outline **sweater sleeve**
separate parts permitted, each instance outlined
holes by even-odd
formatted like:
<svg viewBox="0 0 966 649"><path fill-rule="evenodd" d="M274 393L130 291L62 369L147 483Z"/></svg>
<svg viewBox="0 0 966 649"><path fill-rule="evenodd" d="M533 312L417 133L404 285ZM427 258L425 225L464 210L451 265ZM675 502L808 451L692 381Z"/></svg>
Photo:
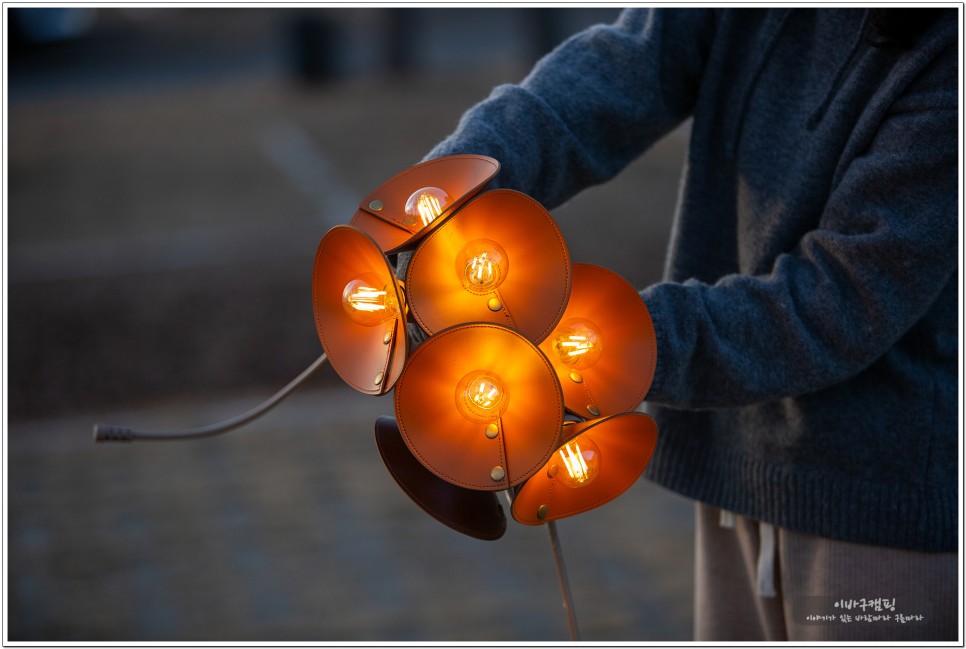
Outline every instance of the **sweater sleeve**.
<svg viewBox="0 0 966 649"><path fill-rule="evenodd" d="M465 113L455 132L433 149L426 158L463 153L487 154L501 161L501 172L494 184L527 193L551 209L583 189L613 177L643 151L690 115L713 33L714 15L709 9L625 10L613 25L599 25L577 34L541 60L519 85L498 85L488 98Z"/></svg>
<svg viewBox="0 0 966 649"><path fill-rule="evenodd" d="M957 68L952 65L933 65L894 105L865 152L850 163L829 198L816 229L806 234L792 251L777 258L769 273L757 276L729 275L712 285L694 281L655 284L641 292L654 320L658 337L659 361L648 399L675 407L701 408L732 407L803 394L835 385L861 372L889 350L928 310L957 270L957 136L958 110L948 72Z"/></svg>

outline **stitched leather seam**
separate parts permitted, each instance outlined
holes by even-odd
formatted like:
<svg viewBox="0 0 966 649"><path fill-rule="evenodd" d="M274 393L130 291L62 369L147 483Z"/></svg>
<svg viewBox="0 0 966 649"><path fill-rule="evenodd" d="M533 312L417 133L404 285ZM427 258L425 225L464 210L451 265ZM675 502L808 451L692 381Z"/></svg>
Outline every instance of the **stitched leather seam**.
<svg viewBox="0 0 966 649"><path fill-rule="evenodd" d="M656 366L657 355L656 342L656 335L648 335L648 342L650 349L650 357L651 361L646 369L646 373L647 379L644 383L643 389L639 394L638 403L644 400L652 382ZM653 322L649 312L645 304L638 294L637 304L644 315L650 332L654 330ZM632 288L623 277L611 270L605 267L587 264L586 266L600 272L616 277L629 286L636 293L638 292Z"/></svg>
<svg viewBox="0 0 966 649"><path fill-rule="evenodd" d="M504 431L502 417L498 417L497 422L499 434L497 441L499 446L500 465L504 468L505 477L504 481L508 486L511 479L510 476L510 468L507 461L506 451L504 441Z"/></svg>
<svg viewBox="0 0 966 649"><path fill-rule="evenodd" d="M452 483L467 487L495 491L493 484L464 482L452 477L438 469L419 452L406 430L404 420L400 415L398 406L400 391L397 386L396 395L396 406L398 426L410 449L423 465L431 470L435 474ZM440 332L436 337L444 337L464 329L484 327L513 331L501 325L490 323L466 323L461 325L457 325ZM546 462L556 449L556 442L559 437L559 433L542 459L530 470L523 475L520 482L529 478ZM426 346L422 345L415 350L410 358L410 362L405 365L397 385L405 385L404 379L407 372L415 359ZM562 412L563 408L562 395L558 382L555 396L558 410ZM537 348L539 358L551 372L555 372L549 362ZM513 332L526 342L532 345L530 341L517 332ZM506 476L507 483L511 483L508 470ZM502 429L502 420L500 424Z"/></svg>
<svg viewBox="0 0 966 649"><path fill-rule="evenodd" d="M324 349L328 349L326 342L326 338L323 332L323 328L319 319L319 310L317 306L318 300L318 286L316 280L318 276L318 267L324 250L331 242L324 239L317 251L315 262L313 268L313 297L314 317L318 333L322 342ZM368 394L380 394L382 385L376 388L359 386L344 374L336 363L330 363L339 375L345 382L358 391ZM391 352L387 354L387 359L385 367L388 367L391 357ZM384 382L387 370L384 368ZM352 227L350 226L336 226L339 227Z"/></svg>
<svg viewBox="0 0 966 649"><path fill-rule="evenodd" d="M580 385L584 392L586 396L589 403L583 405L585 406L581 409L585 411L587 410L586 405L592 405L598 408L599 411L599 406L590 390L586 380L584 380Z"/></svg>
<svg viewBox="0 0 966 649"><path fill-rule="evenodd" d="M475 160L495 166L498 171L498 165L492 165L492 161L483 156L473 155L458 155L439 158L415 165L397 174L385 182L363 199L359 209L387 223L401 227L408 230L401 221L388 213L371 211L368 206L372 199L377 196L386 188L403 179L418 169L423 169L441 163L446 163L454 159ZM475 186L461 196L472 193L491 180L495 172L481 183ZM445 210L437 220L444 221L448 210ZM453 204L457 206L460 202L459 197Z"/></svg>
<svg viewBox="0 0 966 649"><path fill-rule="evenodd" d="M540 214L550 223L566 262L565 281L566 287L564 295L566 299L559 305L556 315L545 330L536 337L536 342L541 342L552 332L562 317L568 301L572 285L572 273L569 252L561 232L553 218L541 204L525 194L514 190L498 189L477 196L472 200L479 200L486 196L497 194L507 194L518 195L537 207ZM418 265L418 259L426 243L441 232L442 228L437 228L428 234L423 242L415 251L411 259L407 273L406 283L410 290L410 304L415 305L421 298L416 297L420 290L417 284L412 283L412 268ZM414 305L411 311L414 317L422 328L431 335L435 333L421 317L417 308Z"/></svg>
<svg viewBox="0 0 966 649"><path fill-rule="evenodd" d="M615 499L634 484L639 479L650 460L656 447L656 435L650 442L646 455L647 460L640 469L636 472L619 488L615 494L609 497L601 498L588 505L575 510L562 513L561 515L572 516L591 510ZM595 426L590 426L588 429L580 433L581 435ZM606 420L602 420L601 422L614 418L609 416Z"/></svg>
<svg viewBox="0 0 966 649"><path fill-rule="evenodd" d="M501 311L506 321L508 327L516 329L515 321L512 315L509 310L505 301L499 291L495 289L492 294L502 303Z"/></svg>

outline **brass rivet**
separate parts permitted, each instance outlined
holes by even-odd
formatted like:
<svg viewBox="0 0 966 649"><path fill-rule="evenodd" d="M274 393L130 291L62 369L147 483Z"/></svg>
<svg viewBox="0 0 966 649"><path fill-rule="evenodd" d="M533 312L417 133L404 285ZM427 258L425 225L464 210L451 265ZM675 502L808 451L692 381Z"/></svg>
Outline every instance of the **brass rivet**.
<svg viewBox="0 0 966 649"><path fill-rule="evenodd" d="M496 438L499 433L499 426L495 423L491 423L486 426L485 430L485 434L487 438L492 439Z"/></svg>
<svg viewBox="0 0 966 649"><path fill-rule="evenodd" d="M391 342L393 333L391 329L385 333L383 340L384 345L385 344L389 344Z"/></svg>
<svg viewBox="0 0 966 649"><path fill-rule="evenodd" d="M579 384L583 382L582 376L579 372L575 371L570 371L569 377L572 381Z"/></svg>
<svg viewBox="0 0 966 649"><path fill-rule="evenodd" d="M378 211L382 210L384 206L383 202L377 199L373 200L369 203L369 207L371 210Z"/></svg>
<svg viewBox="0 0 966 649"><path fill-rule="evenodd" d="M495 466L491 471L490 475L492 480L496 482L502 481L505 477L505 473L504 469L500 466Z"/></svg>
<svg viewBox="0 0 966 649"><path fill-rule="evenodd" d="M548 505L541 505L537 511L537 517L541 520L545 519L548 513Z"/></svg>
<svg viewBox="0 0 966 649"><path fill-rule="evenodd" d="M547 474L549 478L554 478L558 472L559 470L559 466L555 464L552 464L548 469L548 470Z"/></svg>
<svg viewBox="0 0 966 649"><path fill-rule="evenodd" d="M375 385L380 385L383 381L384 376L384 372L380 371L375 377L373 381Z"/></svg>
<svg viewBox="0 0 966 649"><path fill-rule="evenodd" d="M496 312L503 308L503 302L499 299L494 297L489 299L487 303L487 307L492 311Z"/></svg>
<svg viewBox="0 0 966 649"><path fill-rule="evenodd" d="M595 416L595 417L600 415L600 411L599 410L595 405L592 404L587 406L587 410L591 415Z"/></svg>

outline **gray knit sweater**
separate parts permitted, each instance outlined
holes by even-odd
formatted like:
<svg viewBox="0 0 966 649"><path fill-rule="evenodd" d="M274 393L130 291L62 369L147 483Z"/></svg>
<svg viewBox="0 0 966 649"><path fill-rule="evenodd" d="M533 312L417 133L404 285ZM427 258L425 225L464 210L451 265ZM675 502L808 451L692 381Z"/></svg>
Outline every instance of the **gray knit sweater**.
<svg viewBox="0 0 966 649"><path fill-rule="evenodd" d="M646 475L666 487L701 501L794 530L848 541L930 551L954 551L957 539L957 162L957 15L950 9L906 49L868 43L867 9L626 10L614 25L594 27L574 37L541 61L521 84L501 86L463 117L457 130L427 156L475 152L496 157L504 165L496 183L523 191L552 209L587 186L609 179L685 118L693 117L691 141L671 242L665 281L642 290L658 335L658 364L648 400L660 430L658 448Z"/></svg>

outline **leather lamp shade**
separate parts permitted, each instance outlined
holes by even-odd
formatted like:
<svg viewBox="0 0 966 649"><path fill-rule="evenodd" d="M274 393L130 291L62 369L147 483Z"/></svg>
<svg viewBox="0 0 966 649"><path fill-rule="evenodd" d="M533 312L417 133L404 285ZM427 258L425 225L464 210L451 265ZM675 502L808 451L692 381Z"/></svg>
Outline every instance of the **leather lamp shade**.
<svg viewBox="0 0 966 649"><path fill-rule="evenodd" d="M387 255L411 248L429 232L442 223L470 198L481 191L498 172L500 165L494 158L478 155L459 155L439 158L418 164L398 174L363 199L350 223L370 235ZM419 207L420 190L428 190L429 203ZM414 208L407 213L407 204Z"/></svg>
<svg viewBox="0 0 966 649"><path fill-rule="evenodd" d="M503 326L486 323L473 323L453 327L440 332L418 347L411 355L395 389L395 410L402 436L413 455L429 470L446 481L467 488L487 491L504 490L529 478L547 461L558 446L563 420L563 403L559 383L550 363L537 347L517 332Z"/></svg>
<svg viewBox="0 0 966 649"><path fill-rule="evenodd" d="M650 460L657 440L657 429L654 420L641 412L629 412L569 425L563 429L566 442L536 474L526 482L514 499L511 510L513 518L521 524L536 525L588 511L612 500L628 489L640 476Z"/></svg>
<svg viewBox="0 0 966 649"><path fill-rule="evenodd" d="M313 274L312 298L317 331L328 359L343 380L358 391L372 395L383 395L390 390L402 372L408 349L405 321L406 308L405 297L396 280L392 268L376 243L365 233L351 226L341 225L332 228L323 238L317 250Z"/></svg>
<svg viewBox="0 0 966 649"><path fill-rule="evenodd" d="M395 481L413 501L434 518L454 530L481 540L498 540L506 532L507 520L495 492L474 490L455 485L440 478L424 467L410 452L402 438L396 421L390 417L379 417L375 424L375 435L378 448L383 461Z"/></svg>
<svg viewBox="0 0 966 649"><path fill-rule="evenodd" d="M537 202L524 194L509 190L493 190L475 197L451 217L428 234L413 254L407 272L406 285L410 308L417 323L430 335L458 323L484 321L512 327L532 342L538 343L548 336L563 315L571 289L570 257L563 236L550 214Z"/></svg>
<svg viewBox="0 0 966 649"><path fill-rule="evenodd" d="M633 286L617 274L602 267L586 264L573 264L573 285L566 311L552 334L541 343L540 347L554 366L563 390L566 409L585 419L634 410L645 397L653 378L656 362L656 338L651 317L643 301Z"/></svg>

